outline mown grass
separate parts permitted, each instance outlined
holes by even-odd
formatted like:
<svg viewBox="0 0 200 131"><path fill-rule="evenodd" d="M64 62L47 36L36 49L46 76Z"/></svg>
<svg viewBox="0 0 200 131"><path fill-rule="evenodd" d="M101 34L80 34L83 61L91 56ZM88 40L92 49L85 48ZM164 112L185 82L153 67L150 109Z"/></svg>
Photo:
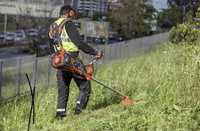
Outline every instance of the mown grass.
<svg viewBox="0 0 200 131"><path fill-rule="evenodd" d="M104 81L125 94L127 94L135 100L143 100L143 102L136 103L134 106L125 107L118 103L120 102L120 98L115 94L106 89L103 88L95 83L92 83L92 95L87 109L80 115L73 115L78 90L72 82L68 107L68 117L61 121L54 119L56 104L56 97L57 95L56 84L51 87L48 91L38 93L36 99L36 124L32 126L32 130L37 131L104 131L144 131L148 130L153 131L161 130L166 131L200 131L200 46L196 45L180 46L168 44L164 44L155 48L151 52L139 57L122 60L114 61L101 67L95 74L98 79ZM30 106L30 98L26 98L20 102L4 104L0 110L0 130L5 131L22 131L27 129L28 117Z"/></svg>

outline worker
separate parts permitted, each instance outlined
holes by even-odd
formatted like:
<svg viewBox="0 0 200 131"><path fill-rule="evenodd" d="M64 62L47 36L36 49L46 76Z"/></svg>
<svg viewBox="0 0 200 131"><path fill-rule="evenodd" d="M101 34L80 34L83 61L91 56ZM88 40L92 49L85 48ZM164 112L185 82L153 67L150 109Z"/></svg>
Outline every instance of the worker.
<svg viewBox="0 0 200 131"><path fill-rule="evenodd" d="M59 51L64 49L70 57L74 59L78 58L79 54L79 50L83 51L83 52L94 56L98 59L100 59L103 55L102 51L98 51L93 48L87 44L83 42L79 33L76 27L73 23L72 21L76 16L76 11L72 7L68 5L63 5L60 10L59 17L53 24L51 24L49 33L50 45L51 52L55 53L53 52ZM86 108L90 96L91 90L91 86L90 81L76 74L62 69L58 69L57 72L57 82L58 90L57 103L56 118L61 118L66 117L67 111L67 104L69 93L69 88L71 80L74 79L74 80L76 84L79 88L79 95L76 102L75 113L75 114L79 114L83 111L82 110ZM59 25L59 29L61 29L61 31L59 35L61 37L57 38L53 37L51 29L55 27L55 25ZM84 68L83 62L79 59L77 59L77 63L80 68ZM62 24L63 26L64 27L60 28ZM53 45L57 44L56 46Z"/></svg>

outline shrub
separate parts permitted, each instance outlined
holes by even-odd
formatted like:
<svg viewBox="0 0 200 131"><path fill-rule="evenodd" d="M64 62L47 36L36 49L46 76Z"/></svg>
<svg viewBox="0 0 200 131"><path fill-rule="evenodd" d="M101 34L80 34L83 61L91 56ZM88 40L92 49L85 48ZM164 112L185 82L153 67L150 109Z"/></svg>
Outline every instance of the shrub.
<svg viewBox="0 0 200 131"><path fill-rule="evenodd" d="M196 29L198 28L193 28L195 27L191 24L187 23L182 23L184 24L180 24L176 26L171 29L169 38L172 43L177 44L183 44L187 43L191 44L195 44L199 41L200 35L200 30Z"/></svg>
<svg viewBox="0 0 200 131"><path fill-rule="evenodd" d="M200 7L199 7L196 13L196 16L194 20L191 16L191 14L188 14L188 16L186 22L182 24L179 24L171 29L170 31L170 35L169 38L172 43L177 44L196 44L200 42Z"/></svg>

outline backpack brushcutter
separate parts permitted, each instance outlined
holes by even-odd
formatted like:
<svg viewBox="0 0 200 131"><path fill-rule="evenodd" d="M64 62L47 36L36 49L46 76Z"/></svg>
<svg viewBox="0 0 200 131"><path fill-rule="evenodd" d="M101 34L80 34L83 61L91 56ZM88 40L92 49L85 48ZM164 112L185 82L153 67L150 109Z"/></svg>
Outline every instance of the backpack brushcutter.
<svg viewBox="0 0 200 131"><path fill-rule="evenodd" d="M117 94L121 97L122 97L122 99L121 103L125 106L129 106L134 104L134 101L128 96L127 96L120 92L116 90L102 82L98 80L92 76L94 71L94 61L95 63L97 59L93 59L89 64L85 65L85 71L82 71L78 69L78 68L73 65L66 67L63 68L64 70L74 73L78 74L82 76L86 79L88 80L92 80L97 83L103 86L103 87L108 89Z"/></svg>
<svg viewBox="0 0 200 131"><path fill-rule="evenodd" d="M55 50L55 54L54 52L52 56L51 57L51 62L52 66L56 69L62 69L73 73L78 74L88 80L92 80L106 88L114 92L123 98L122 103L122 104L126 106L133 105L134 103L134 101L127 96L116 90L108 86L102 82L96 79L92 76L94 69L93 63L96 62L96 59L94 59L87 65L85 65L85 69L84 71L78 68L74 65L74 62L77 61L73 59L75 58L71 58L70 54L67 52L63 50L59 51L57 50L56 45L59 45L62 49L62 45L59 41L59 37L61 33L61 28L62 30L64 23L67 21L65 21L59 25L55 25L51 26L49 33L50 38L54 39L55 43L58 43L52 46Z"/></svg>

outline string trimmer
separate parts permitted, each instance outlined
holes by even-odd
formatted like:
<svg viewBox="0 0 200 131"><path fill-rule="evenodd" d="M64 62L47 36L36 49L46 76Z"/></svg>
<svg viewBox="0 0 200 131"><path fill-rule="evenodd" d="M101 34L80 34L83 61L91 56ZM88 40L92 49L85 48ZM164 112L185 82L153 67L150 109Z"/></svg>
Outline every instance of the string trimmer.
<svg viewBox="0 0 200 131"><path fill-rule="evenodd" d="M79 70L78 68L74 66L69 66L71 67L64 68L64 70L72 72L78 74L82 76L86 79L88 80L92 80L97 83L108 89L117 94L121 97L122 97L122 99L121 103L125 106L129 106L134 104L134 102L129 96L125 95L124 94L120 92L115 89L114 89L106 84L98 80L92 76L94 71L94 62L96 62L96 59L93 59L89 64L85 65L85 69L87 70L83 71Z"/></svg>

